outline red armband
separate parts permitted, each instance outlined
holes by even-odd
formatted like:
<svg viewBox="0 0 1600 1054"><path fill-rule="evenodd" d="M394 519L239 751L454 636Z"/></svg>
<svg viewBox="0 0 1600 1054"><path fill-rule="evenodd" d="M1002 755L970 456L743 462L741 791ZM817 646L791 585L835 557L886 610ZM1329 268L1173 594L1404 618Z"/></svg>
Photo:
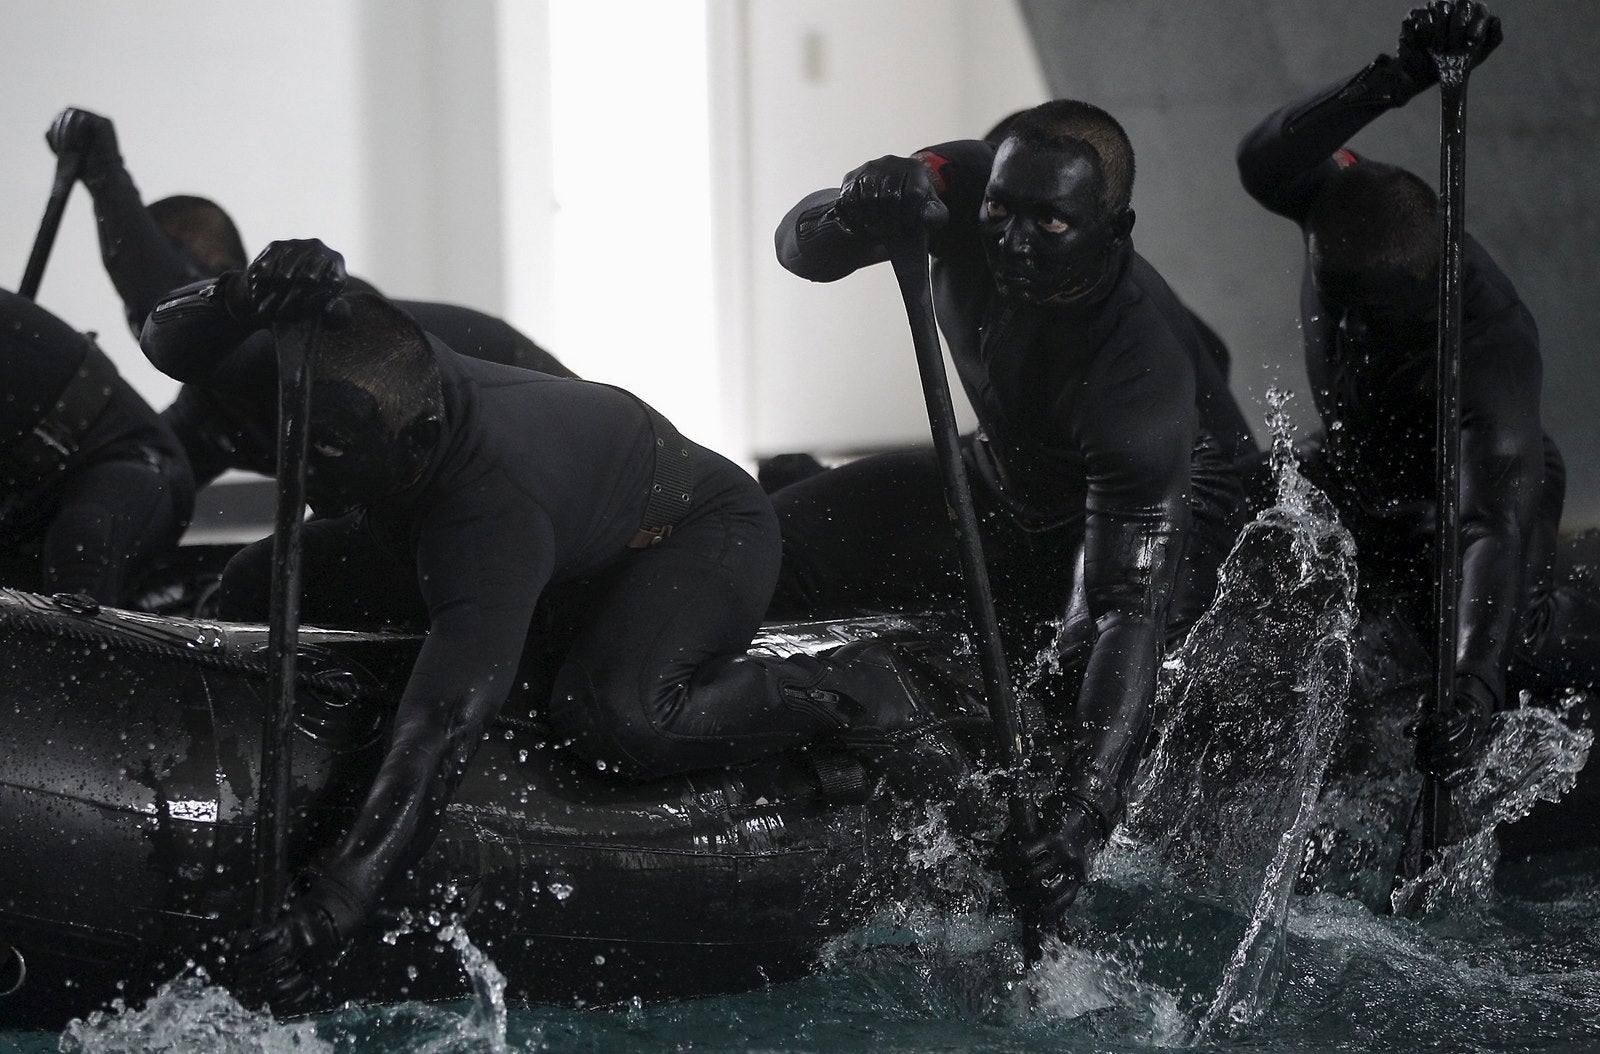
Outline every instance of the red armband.
<svg viewBox="0 0 1600 1054"><path fill-rule="evenodd" d="M942 195L946 192L948 184L942 173L943 168L950 163L948 159L927 150L916 152L913 156L922 162L929 171L933 181L936 192Z"/></svg>

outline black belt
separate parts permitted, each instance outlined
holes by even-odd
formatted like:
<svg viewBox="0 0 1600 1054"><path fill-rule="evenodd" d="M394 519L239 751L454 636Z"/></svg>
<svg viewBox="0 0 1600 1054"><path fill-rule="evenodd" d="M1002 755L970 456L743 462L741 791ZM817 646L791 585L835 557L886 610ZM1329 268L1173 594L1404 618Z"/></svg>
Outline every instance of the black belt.
<svg viewBox="0 0 1600 1054"><path fill-rule="evenodd" d="M91 335L85 335L88 347L84 360L56 401L33 428L17 439L0 457L0 484L9 489L25 489L42 484L61 471L110 401L118 374L113 364L98 347Z"/></svg>
<svg viewBox="0 0 1600 1054"><path fill-rule="evenodd" d="M646 403L634 397L645 412L651 424L655 439L655 458L648 500L642 524L627 544L628 548L645 548L657 544L672 533L674 527L688 511L692 496L693 461L689 444L669 421Z"/></svg>

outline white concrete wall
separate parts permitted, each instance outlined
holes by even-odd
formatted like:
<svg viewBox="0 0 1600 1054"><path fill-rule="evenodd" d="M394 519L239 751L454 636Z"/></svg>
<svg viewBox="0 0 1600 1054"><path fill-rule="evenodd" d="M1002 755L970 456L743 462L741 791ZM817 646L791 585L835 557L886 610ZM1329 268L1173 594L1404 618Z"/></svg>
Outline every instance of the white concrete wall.
<svg viewBox="0 0 1600 1054"><path fill-rule="evenodd" d="M5 59L0 111L0 285L14 289L20 281L52 179L55 161L42 136L57 112L70 103L103 113L115 121L124 158L147 201L180 191L213 197L232 212L250 248L273 237L316 234L358 260L366 256L371 227L362 184L367 161L362 118L360 0L282 0L272 5L219 5L165 0L76 0L50 4L11 0L0 7ZM72 196L40 290L40 302L80 329L95 329L125 375L156 405L164 405L177 386L148 366L128 331L115 293L100 264L90 202L80 186Z"/></svg>
<svg viewBox="0 0 1600 1054"><path fill-rule="evenodd" d="M214 197L234 215L251 252L275 237L319 236L345 254L351 270L396 296L450 300L501 313L587 375L631 386L675 417L686 431L739 459L790 449L848 450L923 440L926 430L905 321L887 267L829 286L813 286L782 272L772 256L771 231L792 202L870 157L982 132L1000 115L1046 97L1042 77L1012 0L703 0L681 0L680 18L703 28L706 49L679 47L668 57L676 88L642 72L628 49L661 37L640 19L671 17L672 5L626 0L283 0L269 7L152 0L76 0L54 4L0 0L9 61L1 100L0 285L19 281L54 168L42 132L63 105L83 105L114 118L128 165L147 200L182 191ZM649 225L656 256L641 261L623 224L614 253L589 259L561 246L562 207L599 216L607 202L556 198L551 71L570 56L552 54L552 7L587 9L588 19L566 19L565 48L601 3L611 13L584 48L595 68L579 72L615 89L597 112L625 154L641 157L636 196L615 204ZM76 190L41 290L41 302L77 327L97 330L124 372L155 405L164 405L175 386L148 367L125 329L115 293L100 267L88 197ZM688 231L703 239L695 296L713 311L709 325L681 323L645 307L653 274L676 268L671 242ZM611 308L588 325L564 307L575 282L617 289ZM662 144L689 138L673 122L710 139L707 156L668 158ZM651 176L651 166L700 172L702 194ZM604 263L626 270L619 285Z"/></svg>
<svg viewBox="0 0 1600 1054"><path fill-rule="evenodd" d="M751 446L759 455L794 450L845 451L926 440L927 428L906 321L891 270L878 267L825 286L807 283L784 272L773 257L772 231L789 208L809 191L837 184L849 169L886 153L905 154L940 141L980 136L1004 114L1047 98L1043 77L1011 0L805 0L749 4L744 51L747 70L748 283Z"/></svg>
<svg viewBox="0 0 1600 1054"><path fill-rule="evenodd" d="M710 179L708 41L705 4L642 0L559 0L551 5L550 50L551 136L548 147L556 212L547 249L554 260L551 317L541 324L558 356L582 376L625 386L660 409L697 441L741 456L721 429L721 386L714 340L711 245L713 192Z"/></svg>
<svg viewBox="0 0 1600 1054"><path fill-rule="evenodd" d="M495 0L359 0L360 65L355 92L360 105L361 160L360 187L370 222L359 258L346 251L352 269L392 296L459 303L500 314L505 304L506 239L504 235L507 192L502 175L503 150L501 52L495 45L500 22ZM337 91L336 79L328 78L324 88Z"/></svg>
<svg viewBox="0 0 1600 1054"><path fill-rule="evenodd" d="M713 0L664 6L653 0L498 0L507 317L585 376L627 385L673 417L688 434L740 460L791 449L837 451L921 441L927 432L904 318L887 267L829 287L814 287L783 272L772 254L772 230L794 200L869 158L983 131L1007 111L1045 99L1044 81L1012 0L787 0ZM705 53L674 35L704 17ZM561 170L588 166L588 185ZM607 289L604 305L585 306L595 289ZM715 309L709 329L700 314L707 305ZM571 86L586 83L580 106ZM584 120L603 134L582 135Z"/></svg>

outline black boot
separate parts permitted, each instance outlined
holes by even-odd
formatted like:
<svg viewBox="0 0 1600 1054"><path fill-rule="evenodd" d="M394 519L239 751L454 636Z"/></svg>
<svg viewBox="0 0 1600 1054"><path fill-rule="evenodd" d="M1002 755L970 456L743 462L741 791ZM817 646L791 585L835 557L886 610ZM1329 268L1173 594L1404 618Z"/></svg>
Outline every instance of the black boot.
<svg viewBox="0 0 1600 1054"><path fill-rule="evenodd" d="M788 486L803 481L828 469L812 455L805 453L786 453L762 459L758 462L757 478L764 492L770 495Z"/></svg>
<svg viewBox="0 0 1600 1054"><path fill-rule="evenodd" d="M941 686L927 670L904 657L893 642L877 640L848 644L817 657L795 657L795 665L810 666L812 675L802 682L783 685L781 692L790 705L823 711L840 726L833 741L860 760L874 780L886 779L903 794L939 793L939 788L967 774L971 766L949 729L970 716L971 708L960 708L952 715L949 696L960 690L950 685Z"/></svg>

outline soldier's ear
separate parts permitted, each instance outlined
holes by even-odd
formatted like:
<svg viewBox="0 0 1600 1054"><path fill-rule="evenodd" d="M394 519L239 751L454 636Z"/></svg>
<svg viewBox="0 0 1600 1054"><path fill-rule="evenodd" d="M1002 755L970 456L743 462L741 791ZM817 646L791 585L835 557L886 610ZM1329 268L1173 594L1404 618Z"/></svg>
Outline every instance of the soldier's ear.
<svg viewBox="0 0 1600 1054"><path fill-rule="evenodd" d="M403 428L398 438L408 453L414 457L426 457L438 443L442 434L442 420L439 414L427 414L415 418Z"/></svg>
<svg viewBox="0 0 1600 1054"><path fill-rule="evenodd" d="M1112 221L1112 231L1115 240L1119 241L1126 240L1131 234L1135 221L1135 211L1129 207L1122 210Z"/></svg>

